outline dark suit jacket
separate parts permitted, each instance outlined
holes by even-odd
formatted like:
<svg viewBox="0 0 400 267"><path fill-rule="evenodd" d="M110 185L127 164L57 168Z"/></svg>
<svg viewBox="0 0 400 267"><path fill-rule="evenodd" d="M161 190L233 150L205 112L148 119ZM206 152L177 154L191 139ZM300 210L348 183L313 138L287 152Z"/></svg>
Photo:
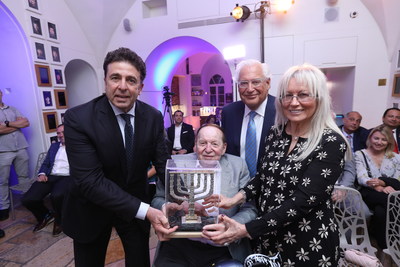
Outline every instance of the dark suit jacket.
<svg viewBox="0 0 400 267"><path fill-rule="evenodd" d="M397 127L395 130L396 141L395 139L396 143L397 142L398 149L400 152L400 144L399 146L400 140L400 127Z"/></svg>
<svg viewBox="0 0 400 267"><path fill-rule="evenodd" d="M187 153L192 153L193 151L195 137L192 125L182 122L182 126L181 131L180 140L182 148L187 150ZM171 143L170 151L172 151L175 135L175 125L171 125L167 130L167 132L168 138Z"/></svg>
<svg viewBox="0 0 400 267"><path fill-rule="evenodd" d="M38 173L45 173L47 177L51 172L54 164L56 155L60 146L60 142L55 142L57 143L52 143L42 164L40 168Z"/></svg>
<svg viewBox="0 0 400 267"><path fill-rule="evenodd" d="M151 106L136 100L134 131L134 158L133 162L127 162L122 135L115 115L107 98L103 95L85 104L68 110L65 115L65 132L66 146L70 167L70 173L74 183L65 201L63 217L63 231L75 240L82 243L91 242L108 227L115 218L127 222L135 221L135 225L139 225L141 230L149 231L149 223L135 218L141 202L151 202L148 190L147 169L151 161L160 177L164 177L165 165L168 156L164 139L164 124L162 114ZM127 163L133 165L132 175L128 177Z"/></svg>
<svg viewBox="0 0 400 267"><path fill-rule="evenodd" d="M370 131L365 128L360 126L353 134L353 152L366 148L366 142ZM343 125L339 127L343 132Z"/></svg>
<svg viewBox="0 0 400 267"><path fill-rule="evenodd" d="M226 153L232 154L240 157L240 147L241 131L242 123L244 115L245 105L242 101L238 101L225 106L222 110L222 126L224 129L227 141L227 148ZM265 148L265 138L270 128L274 125L275 115L275 97L268 94L268 99L266 107L261 137L259 147L258 164L264 154Z"/></svg>

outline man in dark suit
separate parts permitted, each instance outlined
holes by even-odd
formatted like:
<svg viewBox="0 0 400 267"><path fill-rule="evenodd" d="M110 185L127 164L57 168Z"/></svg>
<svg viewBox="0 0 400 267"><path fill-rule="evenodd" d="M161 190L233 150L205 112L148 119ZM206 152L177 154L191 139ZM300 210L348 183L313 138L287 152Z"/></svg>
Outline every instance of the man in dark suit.
<svg viewBox="0 0 400 267"><path fill-rule="evenodd" d="M396 143L396 148L395 146L394 152L399 153L400 149L399 145L400 139L400 109L393 107L394 108L390 108L386 109L384 113L382 118L383 124L390 128L392 130L394 139Z"/></svg>
<svg viewBox="0 0 400 267"><path fill-rule="evenodd" d="M23 196L21 200L22 204L33 213L38 222L32 232L37 232L41 230L54 220L53 232L53 236L57 236L62 233L61 221L62 209L64 197L69 186L70 181L69 165L65 147L64 130L64 125L62 124L57 127L57 137L59 142L52 143L42 164L38 174L37 179ZM49 211L44 204L43 200L49 193L54 212L54 214Z"/></svg>
<svg viewBox="0 0 400 267"><path fill-rule="evenodd" d="M105 85L105 94L85 104L68 110L64 116L67 151L73 183L64 203L63 224L64 232L73 239L74 248L75 266L104 266L105 254L113 226L121 238L125 253L125 266L150 266L149 251L149 240L150 222L158 233L168 234L176 229L169 229L168 221L161 211L149 206L150 198L147 177L147 169L151 161L160 177L164 177L165 164L168 157L164 139L163 115L159 111L137 99L143 87L143 81L146 74L145 63L136 53L127 48L120 48L108 53L103 64Z"/></svg>
<svg viewBox="0 0 400 267"><path fill-rule="evenodd" d="M342 131L347 138L347 139L351 146L353 152L366 148L366 143L369 133L369 131L365 128L361 126L360 126L362 119L362 117L360 113L356 111L351 111L347 113L346 114L343 119L343 125L341 126L340 127Z"/></svg>
<svg viewBox="0 0 400 267"><path fill-rule="evenodd" d="M249 167L248 159L246 159L246 137L250 118L250 114L253 110L256 114L254 119L256 130L257 151L256 162L259 162L263 155L265 144L265 138L269 130L274 123L275 115L275 97L268 94L270 87L270 76L269 69L267 65L256 60L250 59L241 62L237 65L235 79L238 85L241 100L228 105L222 109L222 127L224 128L227 140L227 153L239 156L245 159ZM255 170L249 169L251 178L255 175Z"/></svg>
<svg viewBox="0 0 400 267"><path fill-rule="evenodd" d="M192 153L193 151L195 137L194 136L194 131L192 125L183 122L183 117L184 113L180 110L176 110L173 115L175 124L169 127L167 130L168 139L172 145L171 152L172 155L179 154L185 154Z"/></svg>

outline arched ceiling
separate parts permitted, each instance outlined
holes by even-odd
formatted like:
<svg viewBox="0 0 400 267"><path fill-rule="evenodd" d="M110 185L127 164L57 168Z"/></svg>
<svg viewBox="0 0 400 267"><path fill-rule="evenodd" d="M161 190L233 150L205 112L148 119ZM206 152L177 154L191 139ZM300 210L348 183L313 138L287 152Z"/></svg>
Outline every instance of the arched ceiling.
<svg viewBox="0 0 400 267"><path fill-rule="evenodd" d="M75 16L92 46L98 58L103 58L108 44L117 26L120 24L126 13L137 0L65 0L65 2ZM400 39L400 20L397 13L400 9L400 0L360 0L368 9L376 21L381 31L387 47L388 55L389 61L394 53ZM341 1L348 1L346 0L338 0Z"/></svg>

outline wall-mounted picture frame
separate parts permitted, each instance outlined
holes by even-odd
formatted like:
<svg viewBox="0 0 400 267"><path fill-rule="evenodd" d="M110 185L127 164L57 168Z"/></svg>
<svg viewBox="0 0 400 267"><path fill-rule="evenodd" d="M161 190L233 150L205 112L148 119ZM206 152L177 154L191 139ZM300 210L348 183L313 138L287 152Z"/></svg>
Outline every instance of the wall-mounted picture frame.
<svg viewBox="0 0 400 267"><path fill-rule="evenodd" d="M43 112L43 116L45 129L46 133L49 133L56 132L58 123L57 112L55 111L51 111L53 112Z"/></svg>
<svg viewBox="0 0 400 267"><path fill-rule="evenodd" d="M52 85L51 75L50 71L50 67L47 65L35 64L35 69L38 85L39 86L47 87L51 87Z"/></svg>
<svg viewBox="0 0 400 267"><path fill-rule="evenodd" d="M51 46L52 63L56 64L60 64L61 62L59 47L53 46Z"/></svg>
<svg viewBox="0 0 400 267"><path fill-rule="evenodd" d="M397 65L397 70L399 70L400 72L400 50L398 50Z"/></svg>
<svg viewBox="0 0 400 267"><path fill-rule="evenodd" d="M67 97L66 90L62 89L54 89L54 94L56 102L56 108L59 109L67 109L68 107L68 101Z"/></svg>
<svg viewBox="0 0 400 267"><path fill-rule="evenodd" d="M47 58L46 47L44 43L43 42L34 40L33 42L32 40L32 48L35 62L46 62L47 64Z"/></svg>
<svg viewBox="0 0 400 267"><path fill-rule="evenodd" d="M62 67L56 66L52 66L52 70L53 84L54 87L65 87L64 71Z"/></svg>
<svg viewBox="0 0 400 267"><path fill-rule="evenodd" d="M42 27L42 22L40 18L32 16L30 16L31 29L31 33L33 37L34 36L38 38L44 38Z"/></svg>
<svg viewBox="0 0 400 267"><path fill-rule="evenodd" d="M393 82L392 96L396 97L400 97L400 73L398 73L394 75Z"/></svg>
<svg viewBox="0 0 400 267"><path fill-rule="evenodd" d="M50 144L55 143L59 141L57 135L53 136L51 136L50 139Z"/></svg>
<svg viewBox="0 0 400 267"><path fill-rule="evenodd" d="M26 9L33 12L40 14L39 5L38 1L40 0L23 0L25 1Z"/></svg>
<svg viewBox="0 0 400 267"><path fill-rule="evenodd" d="M65 111L64 113L60 113L60 119L61 123L64 123L64 119Z"/></svg>
<svg viewBox="0 0 400 267"><path fill-rule="evenodd" d="M57 28L56 24L55 24L51 22L47 22L47 33L48 39L49 41L58 42L58 35Z"/></svg>
<svg viewBox="0 0 400 267"><path fill-rule="evenodd" d="M43 90L42 93L42 103L43 109L54 109L54 102L51 90Z"/></svg>

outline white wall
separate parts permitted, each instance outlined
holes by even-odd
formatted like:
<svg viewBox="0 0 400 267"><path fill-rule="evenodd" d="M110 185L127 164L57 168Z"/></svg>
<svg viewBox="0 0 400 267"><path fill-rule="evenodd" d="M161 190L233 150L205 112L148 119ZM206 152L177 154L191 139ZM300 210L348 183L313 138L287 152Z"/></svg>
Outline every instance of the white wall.
<svg viewBox="0 0 400 267"><path fill-rule="evenodd" d="M273 77L271 92L276 90L277 82L273 79L278 79L286 68L293 64L300 64L309 58L319 58L328 52L332 63L326 62L308 62L324 68L343 67L355 66L354 91L353 100L351 109L359 111L364 116L363 125L368 128L380 123L381 112L391 105L388 100L390 94L391 86L378 86L378 79L390 77L390 67L383 38L374 20L363 4L358 0L339 1L335 8L338 8L339 14L337 21L325 22L326 1L316 0L296 1L294 6L290 9L286 15L278 14L268 15L265 20L266 60L270 64ZM121 25L117 29L109 46L109 50L121 46L128 46L135 50L144 58L159 44L173 37L189 35L204 39L220 50L230 45L244 44L247 52L246 58L260 58L259 21L254 19L238 23L234 22L206 26L178 29L179 23L226 17L238 1L216 0L197 1L193 0L168 0L167 5L167 15L163 16L142 19L142 1L136 1L125 17L132 20L133 27L132 32L126 33ZM328 47L321 47L312 51L314 56L306 55L306 47L309 42L327 40L339 40L351 38L357 40L353 51L346 51L346 47L336 47L335 43ZM353 11L357 11L359 15L353 19L348 15ZM353 58L352 62L342 60L344 54L348 54L347 58ZM247 1L248 6L252 9L255 1L251 4ZM373 108L368 104L374 99Z"/></svg>
<svg viewBox="0 0 400 267"><path fill-rule="evenodd" d="M60 115L66 111L54 108L49 110L43 110L42 99L42 89L53 90L55 86L43 88L37 85L34 67L35 62L30 48L31 44L34 40L43 43L49 48L51 45L59 47L61 59L61 65L57 65L58 68L64 68L68 62L74 59L80 59L88 63L94 69L101 74L101 66L96 59L93 52L93 48L88 43L79 25L76 21L74 15L71 13L63 0L39 1L39 13L34 13L26 9L26 1L6 0L2 1L16 18L23 31L22 34L26 40L26 44L24 44L27 48L26 59L28 64L24 63L27 70L21 68L19 72L12 73L13 76L20 73L24 75L25 79L20 79L26 83L19 95L19 103L13 105L19 108L30 121L31 126L25 130L29 136L30 147L29 151L30 157L30 166L32 170L36 162L37 154L48 149L50 142L49 138L56 133L45 133L42 111L57 111L60 123ZM47 32L47 21L54 23L56 25L59 38L58 42L51 42L44 37L40 39L31 36L31 30L30 15L40 18L42 21L42 31ZM28 106L24 107L22 101L22 97L29 97ZM96 96L103 92L103 88L96 88ZM18 82L12 83L9 87L18 87ZM45 65L55 67L49 60ZM66 89L68 95L68 90L65 86L57 89ZM4 83L0 80L0 89ZM23 112L34 109L34 112ZM5 96L5 99L12 96Z"/></svg>

